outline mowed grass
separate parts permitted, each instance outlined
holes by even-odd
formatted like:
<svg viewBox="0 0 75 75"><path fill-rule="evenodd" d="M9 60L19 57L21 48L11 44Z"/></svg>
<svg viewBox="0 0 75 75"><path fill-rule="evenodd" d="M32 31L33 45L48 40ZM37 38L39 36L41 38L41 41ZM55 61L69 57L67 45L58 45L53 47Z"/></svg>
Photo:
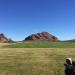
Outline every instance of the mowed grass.
<svg viewBox="0 0 75 75"><path fill-rule="evenodd" d="M40 42L35 42L28 41L20 43L16 43L12 44L11 42L11 45L8 45L4 47L11 48L75 48L75 42L46 42L48 41Z"/></svg>
<svg viewBox="0 0 75 75"><path fill-rule="evenodd" d="M72 57L70 58L75 59L75 48L0 48L0 75L64 75L64 62L66 57Z"/></svg>

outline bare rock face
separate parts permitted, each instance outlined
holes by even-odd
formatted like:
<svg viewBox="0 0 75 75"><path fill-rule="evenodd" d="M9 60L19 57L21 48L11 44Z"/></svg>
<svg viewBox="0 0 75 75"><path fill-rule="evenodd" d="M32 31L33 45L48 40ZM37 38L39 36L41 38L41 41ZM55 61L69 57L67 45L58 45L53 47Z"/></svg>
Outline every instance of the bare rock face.
<svg viewBox="0 0 75 75"><path fill-rule="evenodd" d="M58 41L58 38L53 35L52 35L47 32L43 32L41 33L33 34L27 37L26 37L24 41Z"/></svg>
<svg viewBox="0 0 75 75"><path fill-rule="evenodd" d="M6 43L10 42L10 38L9 40L2 32L0 35L0 42Z"/></svg>

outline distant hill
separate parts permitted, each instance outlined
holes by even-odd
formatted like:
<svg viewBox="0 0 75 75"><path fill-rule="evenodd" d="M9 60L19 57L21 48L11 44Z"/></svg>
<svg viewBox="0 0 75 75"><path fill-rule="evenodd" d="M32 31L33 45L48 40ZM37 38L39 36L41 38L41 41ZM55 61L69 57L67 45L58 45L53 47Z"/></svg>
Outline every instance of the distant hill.
<svg viewBox="0 0 75 75"><path fill-rule="evenodd" d="M24 40L20 41L12 41L14 40L7 38L2 32L0 35L0 42L5 43L13 42L17 42L22 43L24 41L37 41L35 42L41 41L45 41L56 42L60 42L58 41L63 42L75 42L75 39L62 41L63 40L60 40L55 36L47 32L42 32L40 33L32 34L26 37Z"/></svg>
<svg viewBox="0 0 75 75"><path fill-rule="evenodd" d="M75 42L75 39L71 39L73 40L66 40L66 42Z"/></svg>
<svg viewBox="0 0 75 75"><path fill-rule="evenodd" d="M53 35L48 33L49 32L43 32L39 33L33 34L25 38L24 41L53 41L51 42L59 41L57 37Z"/></svg>
<svg viewBox="0 0 75 75"><path fill-rule="evenodd" d="M0 35L0 42L5 43L12 42L12 40L7 38L2 32Z"/></svg>

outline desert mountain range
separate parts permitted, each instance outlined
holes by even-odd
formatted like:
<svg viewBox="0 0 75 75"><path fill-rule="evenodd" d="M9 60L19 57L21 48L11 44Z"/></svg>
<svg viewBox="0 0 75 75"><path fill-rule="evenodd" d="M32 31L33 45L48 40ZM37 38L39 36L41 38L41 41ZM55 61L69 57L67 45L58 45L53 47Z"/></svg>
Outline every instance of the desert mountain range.
<svg viewBox="0 0 75 75"><path fill-rule="evenodd" d="M55 36L51 34L50 34L47 32L42 32L40 33L32 34L26 37L23 41L48 41L55 42L60 40ZM0 42L6 43L13 42L12 40L8 38L2 33L0 35ZM70 41L74 42L75 40L75 39L71 40L67 40L65 41L69 41L72 42Z"/></svg>
<svg viewBox="0 0 75 75"><path fill-rule="evenodd" d="M49 32L40 32L42 33L38 33L27 36L23 41L58 41L58 38L57 37L53 35L48 33ZM6 42L7 43L12 41L12 40L8 38L2 33L0 35L0 42Z"/></svg>

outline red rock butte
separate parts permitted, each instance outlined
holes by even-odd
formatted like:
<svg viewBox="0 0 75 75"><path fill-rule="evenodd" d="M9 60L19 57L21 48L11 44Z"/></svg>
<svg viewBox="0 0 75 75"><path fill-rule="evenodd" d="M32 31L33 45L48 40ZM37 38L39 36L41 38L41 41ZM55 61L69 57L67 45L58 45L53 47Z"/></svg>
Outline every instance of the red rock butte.
<svg viewBox="0 0 75 75"><path fill-rule="evenodd" d="M48 33L49 32L43 32L39 33L33 34L27 37L26 37L24 41L50 41L54 42L59 41L58 38L53 35Z"/></svg>
<svg viewBox="0 0 75 75"><path fill-rule="evenodd" d="M7 43L11 41L11 40L6 37L2 32L0 35L0 42L5 43Z"/></svg>

